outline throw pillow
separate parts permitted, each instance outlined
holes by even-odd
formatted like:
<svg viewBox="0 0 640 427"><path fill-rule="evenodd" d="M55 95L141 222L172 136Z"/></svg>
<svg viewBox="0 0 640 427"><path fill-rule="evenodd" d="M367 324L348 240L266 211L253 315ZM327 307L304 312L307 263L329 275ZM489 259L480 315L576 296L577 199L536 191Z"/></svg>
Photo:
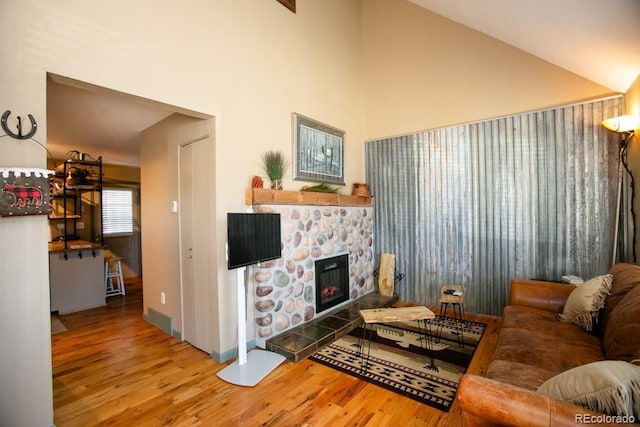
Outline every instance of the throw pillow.
<svg viewBox="0 0 640 427"><path fill-rule="evenodd" d="M544 382L537 391L552 398L587 408L594 411L614 416L623 416L640 418L640 367L628 362L622 361L607 360L591 363L576 367L559 374Z"/></svg>
<svg viewBox="0 0 640 427"><path fill-rule="evenodd" d="M559 315L560 321L570 322L578 325L590 332L593 328L593 318L604 305L612 285L613 276L609 274L593 278L575 288L568 297L563 310L563 313Z"/></svg>
<svg viewBox="0 0 640 427"><path fill-rule="evenodd" d="M608 322L602 333L602 341L606 359L613 360L621 360L630 361L634 359L640 359L640 283L630 290L609 315ZM606 299L608 305L615 290L612 288L612 295ZM605 307L599 316L604 315Z"/></svg>

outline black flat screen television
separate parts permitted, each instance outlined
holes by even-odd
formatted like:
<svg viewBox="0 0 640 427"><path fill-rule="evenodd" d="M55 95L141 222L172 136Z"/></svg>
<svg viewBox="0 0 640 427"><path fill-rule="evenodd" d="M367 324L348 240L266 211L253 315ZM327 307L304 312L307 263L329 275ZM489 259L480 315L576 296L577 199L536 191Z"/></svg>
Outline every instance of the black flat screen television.
<svg viewBox="0 0 640 427"><path fill-rule="evenodd" d="M266 213L262 214L246 213L227 213L228 248L228 266L229 270L270 260L281 258L281 235L280 214Z"/></svg>

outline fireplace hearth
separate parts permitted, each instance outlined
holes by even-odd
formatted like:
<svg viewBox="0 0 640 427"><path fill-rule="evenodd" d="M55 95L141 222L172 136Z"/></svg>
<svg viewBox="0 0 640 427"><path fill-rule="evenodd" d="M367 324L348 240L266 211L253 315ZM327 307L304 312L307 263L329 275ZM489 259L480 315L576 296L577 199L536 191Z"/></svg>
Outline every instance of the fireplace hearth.
<svg viewBox="0 0 640 427"><path fill-rule="evenodd" d="M374 291L373 230L373 206L280 205L273 202L269 204L253 206L257 213L281 213L282 258L253 267L254 328L256 347L265 348L266 341L325 315L332 310L359 299ZM317 294L317 281L319 271L316 267L316 261L343 255L347 277L340 282L347 288L328 289L323 297ZM310 198L309 192L288 192L284 190L274 191L257 189L279 197L284 193L298 193ZM334 306L329 310L319 305L325 303Z"/></svg>
<svg viewBox="0 0 640 427"><path fill-rule="evenodd" d="M327 258L315 261L316 283L316 313L319 313L335 306L349 299L349 258L347 254Z"/></svg>

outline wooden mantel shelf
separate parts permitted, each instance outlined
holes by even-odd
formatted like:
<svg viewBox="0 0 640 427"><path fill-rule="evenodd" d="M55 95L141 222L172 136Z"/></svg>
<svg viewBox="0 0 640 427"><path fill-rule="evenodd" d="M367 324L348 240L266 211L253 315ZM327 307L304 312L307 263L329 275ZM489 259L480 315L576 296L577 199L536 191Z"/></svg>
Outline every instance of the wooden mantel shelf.
<svg viewBox="0 0 640 427"><path fill-rule="evenodd" d="M278 204L276 205L308 205L331 206L372 206L372 197L358 196L316 192L276 190L253 188L245 190L246 205Z"/></svg>

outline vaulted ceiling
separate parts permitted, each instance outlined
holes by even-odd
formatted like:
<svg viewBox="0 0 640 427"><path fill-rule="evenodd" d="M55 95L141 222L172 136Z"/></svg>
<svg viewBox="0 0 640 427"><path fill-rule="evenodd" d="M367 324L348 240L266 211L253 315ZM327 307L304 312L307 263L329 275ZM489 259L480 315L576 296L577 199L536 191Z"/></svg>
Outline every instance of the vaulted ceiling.
<svg viewBox="0 0 640 427"><path fill-rule="evenodd" d="M625 93L640 73L640 0L407 0L431 11L511 45L617 92Z"/></svg>
<svg viewBox="0 0 640 427"><path fill-rule="evenodd" d="M626 92L640 72L640 0L406 0L452 20L488 35L618 92ZM141 131L161 120L173 112L171 108L146 102L111 91L92 90L57 79L50 79L48 86L48 146L56 158L66 158L66 151L77 150L91 154L100 153L108 163L136 165L138 161L138 138Z"/></svg>

